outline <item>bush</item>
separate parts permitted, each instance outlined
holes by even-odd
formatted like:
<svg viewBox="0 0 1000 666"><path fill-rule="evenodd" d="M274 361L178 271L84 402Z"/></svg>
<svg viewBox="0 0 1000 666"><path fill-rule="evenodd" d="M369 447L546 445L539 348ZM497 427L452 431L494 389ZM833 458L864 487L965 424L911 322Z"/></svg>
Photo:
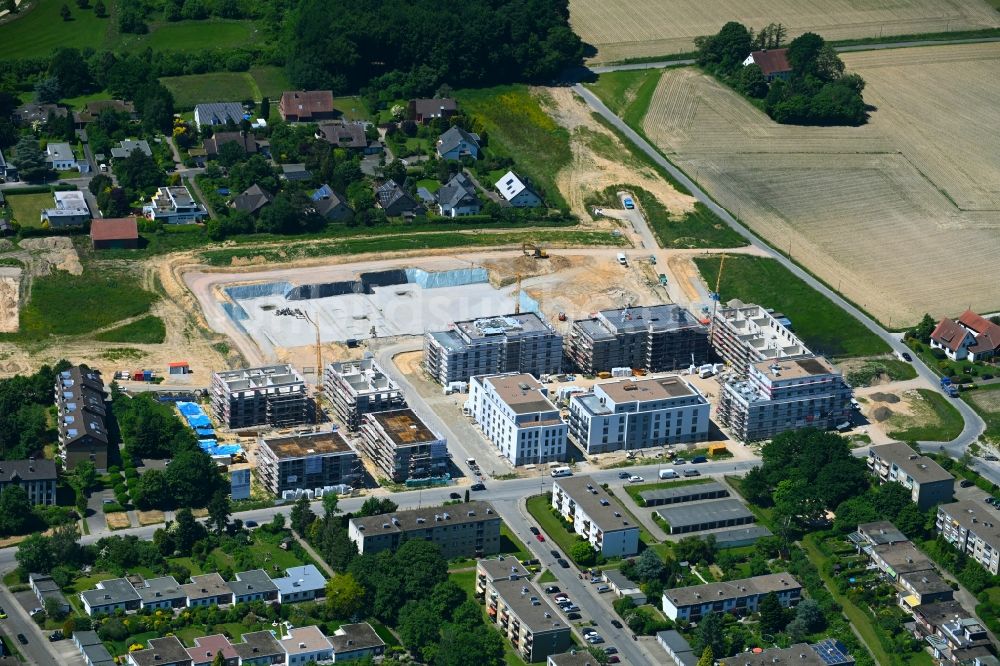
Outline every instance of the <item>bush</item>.
<svg viewBox="0 0 1000 666"><path fill-rule="evenodd" d="M943 360L947 358L946 354L943 350L935 348L931 348L930 353L935 359L939 360Z"/></svg>
<svg viewBox="0 0 1000 666"><path fill-rule="evenodd" d="M108 504L102 504L102 511L105 513L109 513L120 512L125 510L121 504L115 503Z"/></svg>

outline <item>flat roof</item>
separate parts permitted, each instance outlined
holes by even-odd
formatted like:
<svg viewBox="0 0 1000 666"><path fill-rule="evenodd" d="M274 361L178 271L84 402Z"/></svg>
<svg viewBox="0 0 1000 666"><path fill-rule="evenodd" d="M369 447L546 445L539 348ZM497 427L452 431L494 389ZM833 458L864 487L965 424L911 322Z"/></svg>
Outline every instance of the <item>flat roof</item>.
<svg viewBox="0 0 1000 666"><path fill-rule="evenodd" d="M515 414L526 414L553 411L557 411L557 409L546 396L541 394L542 386L531 374L524 373L520 374L486 376L482 378L484 382L489 382L500 399L511 408Z"/></svg>
<svg viewBox="0 0 1000 666"><path fill-rule="evenodd" d="M197 599L208 598L232 594L232 590L219 573L213 571L212 573L194 576L191 577L191 583L183 584L181 587L190 599Z"/></svg>
<svg viewBox="0 0 1000 666"><path fill-rule="evenodd" d="M672 398L696 395L698 393L677 375L671 375L663 377L643 379L639 381L627 379L622 381L608 382L595 384L595 391L599 389L610 399L617 403L636 401L666 400Z"/></svg>
<svg viewBox="0 0 1000 666"><path fill-rule="evenodd" d="M384 412L366 413L363 418L373 420L386 434L394 444L406 446L420 443L436 441L442 438L435 435L411 409L404 409Z"/></svg>
<svg viewBox="0 0 1000 666"><path fill-rule="evenodd" d="M292 567L286 570L286 575L281 578L273 578L272 582L277 586L279 593L288 594L308 590L319 590L325 588L327 580L315 565L310 564L303 566Z"/></svg>
<svg viewBox="0 0 1000 666"><path fill-rule="evenodd" d="M687 328L704 328L684 307L673 304L659 304L651 306L638 306L620 309L603 310L599 312L597 318L613 331L619 333L636 332L649 329L658 330L677 330Z"/></svg>
<svg viewBox="0 0 1000 666"><path fill-rule="evenodd" d="M140 596L129 581L124 578L115 578L98 582L99 588L83 591L81 595L91 607L138 601Z"/></svg>
<svg viewBox="0 0 1000 666"><path fill-rule="evenodd" d="M593 655L584 649L580 649L577 651L552 655L548 656L548 663L554 666L598 666L599 663Z"/></svg>
<svg viewBox="0 0 1000 666"><path fill-rule="evenodd" d="M539 314L531 312L516 314L510 314L463 321L454 323L455 329L461 332L469 341L502 335L508 337L541 333L556 334L554 330Z"/></svg>
<svg viewBox="0 0 1000 666"><path fill-rule="evenodd" d="M245 660L258 659L266 655L283 655L284 651L281 645L270 631L260 631L244 634L242 638L244 642L232 644L241 661Z"/></svg>
<svg viewBox="0 0 1000 666"><path fill-rule="evenodd" d="M743 579L722 582L718 582L673 589L665 591L663 596L670 599L675 606L680 607L698 605L726 599L732 599L754 595L759 595L801 588L797 580L790 573L775 573Z"/></svg>
<svg viewBox="0 0 1000 666"><path fill-rule="evenodd" d="M607 582L614 584L618 589L639 589L639 584L633 581L616 569L608 569L603 572L603 576Z"/></svg>
<svg viewBox="0 0 1000 666"><path fill-rule="evenodd" d="M632 523L617 499L609 495L605 489L596 481L591 476L583 476L561 477L554 480L554 484L563 489L573 500L581 511L586 514L602 531L607 532L634 529L638 529L640 525Z"/></svg>
<svg viewBox="0 0 1000 666"><path fill-rule="evenodd" d="M868 523L859 524L857 528L858 533L864 536L870 542L874 545L878 545L908 541L908 539L895 525L888 521L877 521Z"/></svg>
<svg viewBox="0 0 1000 666"><path fill-rule="evenodd" d="M570 632L570 626L541 591L541 590L528 580L499 580L492 585L498 596L520 620L521 624L533 634L564 630Z"/></svg>
<svg viewBox="0 0 1000 666"><path fill-rule="evenodd" d="M530 573L520 564L516 558L500 556L496 558L484 559L479 560L477 564L477 568L481 568L483 572L489 579L494 580L512 577L525 578L529 577Z"/></svg>
<svg viewBox="0 0 1000 666"><path fill-rule="evenodd" d="M289 636L279 641L288 655L318 651L325 649L332 650L333 646L330 641L316 625L292 628L289 632Z"/></svg>
<svg viewBox="0 0 1000 666"><path fill-rule="evenodd" d="M229 390L233 391L275 386L303 384L304 380L290 364L273 365L232 370L215 373L216 377L227 386Z"/></svg>
<svg viewBox="0 0 1000 666"><path fill-rule="evenodd" d="M952 588L946 580L934 570L926 570L903 573L899 577L900 583L905 582L906 586L918 594L929 594L945 592L951 592Z"/></svg>
<svg viewBox="0 0 1000 666"><path fill-rule="evenodd" d="M195 646L186 650L195 662L212 661L218 652L222 653L224 659L233 659L238 658L236 651L233 647L231 642L224 634L216 634L207 636L194 638Z"/></svg>
<svg viewBox="0 0 1000 666"><path fill-rule="evenodd" d="M909 541L873 546L873 555L882 561L897 574L910 573L931 570L933 569L933 563L925 554L920 551Z"/></svg>
<svg viewBox="0 0 1000 666"><path fill-rule="evenodd" d="M455 525L493 519L500 520L500 516L489 502L479 501L471 501L466 503L434 507L427 507L370 516L357 516L350 519L351 524L355 525L367 536L404 532L419 529L429 529L446 525Z"/></svg>
<svg viewBox="0 0 1000 666"><path fill-rule="evenodd" d="M362 623L348 624L341 625L329 638L335 654L379 647L386 645L369 623L363 622Z"/></svg>
<svg viewBox="0 0 1000 666"><path fill-rule="evenodd" d="M895 465L918 483L927 483L954 480L954 476L949 473L934 460L917 452L908 445L902 442L895 442L869 448L869 452L891 464Z"/></svg>
<svg viewBox="0 0 1000 666"><path fill-rule="evenodd" d="M354 452L354 450L344 438L337 431L326 431L320 432L272 437L268 436L261 439L261 444L269 449L278 460L308 457L312 455L324 455L328 454Z"/></svg>
<svg viewBox="0 0 1000 666"><path fill-rule="evenodd" d="M1000 548L1000 513L982 502L960 501L949 504L939 506L938 510L947 514L951 520L956 522L964 528L972 532L994 548Z"/></svg>
<svg viewBox="0 0 1000 666"><path fill-rule="evenodd" d="M750 540L756 540L761 538L773 536L772 532L768 528L757 524L736 527L717 531L713 530L710 534L719 546L724 546L725 544Z"/></svg>
<svg viewBox="0 0 1000 666"><path fill-rule="evenodd" d="M694 496L705 493L724 491L728 494L728 488L713 479L702 483L678 485L677 487L672 487L642 491L638 494L642 499L646 501L662 499L673 499Z"/></svg>
<svg viewBox="0 0 1000 666"><path fill-rule="evenodd" d="M143 603L154 603L158 601L174 599L185 597L185 594L181 587L173 576L164 576L159 578L145 579L145 585L136 589Z"/></svg>
<svg viewBox="0 0 1000 666"><path fill-rule="evenodd" d="M236 580L230 581L228 585L232 592L238 596L254 593L276 592L278 588L263 570L259 569L243 572L236 573Z"/></svg>
<svg viewBox="0 0 1000 666"><path fill-rule="evenodd" d="M155 638L148 641L150 648L129 653L130 658L134 660L138 666L154 666L158 664L169 664L189 661L190 657L187 650L178 638L174 636L170 636L162 638Z"/></svg>
<svg viewBox="0 0 1000 666"><path fill-rule="evenodd" d="M820 356L805 356L803 357L772 359L754 363L753 367L762 374L771 379L792 379L831 374L839 374L825 358Z"/></svg>
<svg viewBox="0 0 1000 666"><path fill-rule="evenodd" d="M665 506L655 510L672 528L697 526L702 524L727 520L748 518L754 515L740 500L733 498L727 498Z"/></svg>
<svg viewBox="0 0 1000 666"><path fill-rule="evenodd" d="M725 659L727 663L731 663L735 666L773 666L777 664L795 664L801 666L829 666L827 662L809 645L805 643L799 643L786 648L768 648L759 653L743 652L734 657Z"/></svg>

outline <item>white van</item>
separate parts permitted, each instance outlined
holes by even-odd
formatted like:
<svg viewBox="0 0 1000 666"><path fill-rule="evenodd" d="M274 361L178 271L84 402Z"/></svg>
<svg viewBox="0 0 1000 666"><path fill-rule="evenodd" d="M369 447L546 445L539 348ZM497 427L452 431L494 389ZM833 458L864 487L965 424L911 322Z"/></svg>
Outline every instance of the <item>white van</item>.
<svg viewBox="0 0 1000 666"><path fill-rule="evenodd" d="M558 477L563 477L572 476L572 470L567 466L560 466L551 470L551 476L555 478Z"/></svg>
<svg viewBox="0 0 1000 666"><path fill-rule="evenodd" d="M627 258L624 252L619 252L617 255L617 259L618 263L622 266L627 266Z"/></svg>
<svg viewBox="0 0 1000 666"><path fill-rule="evenodd" d="M673 469L660 469L659 472L659 479L674 479L679 478L678 473Z"/></svg>

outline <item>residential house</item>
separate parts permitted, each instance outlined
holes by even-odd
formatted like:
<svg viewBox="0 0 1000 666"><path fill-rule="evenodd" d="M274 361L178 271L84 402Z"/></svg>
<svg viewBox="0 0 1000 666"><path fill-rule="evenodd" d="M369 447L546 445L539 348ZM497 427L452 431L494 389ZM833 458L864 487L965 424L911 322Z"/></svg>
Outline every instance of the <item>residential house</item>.
<svg viewBox="0 0 1000 666"><path fill-rule="evenodd" d="M631 599L636 606L644 605L647 601L646 595L641 589L639 584L633 581L616 569L607 569L602 572L602 577L612 590L618 597Z"/></svg>
<svg viewBox="0 0 1000 666"><path fill-rule="evenodd" d="M141 597L130 582L124 577L99 581L94 589L81 592L80 597L87 615L92 616L103 614L112 614L119 609L126 612L138 610L141 605Z"/></svg>
<svg viewBox="0 0 1000 666"><path fill-rule="evenodd" d="M139 140L127 139L119 142L119 146L111 148L111 154L114 159L123 159L127 157L134 151L139 150L147 156L152 158L152 151L148 142L144 139Z"/></svg>
<svg viewBox="0 0 1000 666"><path fill-rule="evenodd" d="M476 187L465 173L456 173L445 185L439 189L437 197L439 212L442 216L456 218L480 213L482 205L477 195Z"/></svg>
<svg viewBox="0 0 1000 666"><path fill-rule="evenodd" d="M235 575L235 580L228 582L228 586L233 593L233 603L239 603L259 600L264 601L275 601L278 597L278 588L267 574L260 569L240 572Z"/></svg>
<svg viewBox="0 0 1000 666"><path fill-rule="evenodd" d="M61 142L51 142L47 144L45 152L45 160L51 169L58 171L65 171L75 169L77 165L76 158L72 148L69 143Z"/></svg>
<svg viewBox="0 0 1000 666"><path fill-rule="evenodd" d="M364 124L357 122L335 122L320 124L315 135L315 138L324 140L335 147L359 151L369 152L369 141Z"/></svg>
<svg viewBox="0 0 1000 666"><path fill-rule="evenodd" d="M453 126L440 135L436 145L436 151L440 159L449 160L457 160L467 156L478 160L480 148L479 142L480 138L477 134L468 132L460 127Z"/></svg>
<svg viewBox="0 0 1000 666"><path fill-rule="evenodd" d="M375 188L375 196L377 205L384 210L387 217L396 217L404 215L414 215L423 213L426 209L393 180L388 180Z"/></svg>
<svg viewBox="0 0 1000 666"><path fill-rule="evenodd" d="M575 532L589 542L594 549L606 557L628 557L638 553L639 525L634 524L617 500L590 476L557 477L553 482L551 506L572 526Z"/></svg>
<svg viewBox="0 0 1000 666"><path fill-rule="evenodd" d="M55 207L42 210L40 217L42 222L47 223L50 228L58 229L85 225L92 217L84 193L80 191L74 190L70 191L57 191L53 193Z"/></svg>
<svg viewBox="0 0 1000 666"><path fill-rule="evenodd" d="M816 644L796 643L787 648L771 647L758 652L746 652L725 661L736 666L773 666L777 664L795 664L799 666L854 666L855 662L844 645L832 639L826 639Z"/></svg>
<svg viewBox="0 0 1000 666"><path fill-rule="evenodd" d="M63 594L58 584L49 575L34 573L29 574L29 584L36 597L41 608L46 608L46 603L50 600L54 601L60 609L67 613L71 612L71 607L68 601Z"/></svg>
<svg viewBox="0 0 1000 666"><path fill-rule="evenodd" d="M172 575L149 579L143 579L140 584L133 586L140 597L140 604L142 609L157 610L171 610L186 607L188 599L182 587Z"/></svg>
<svg viewBox="0 0 1000 666"><path fill-rule="evenodd" d="M389 478L398 483L413 479L432 477L443 477L448 471L450 463L446 439L436 434L409 408L389 411L369 412L361 416L361 450L376 467Z"/></svg>
<svg viewBox="0 0 1000 666"><path fill-rule="evenodd" d="M513 372L527 373L538 377L559 372L562 366L563 338L539 313L525 312L456 322L446 330L426 333L424 343L424 368L433 378L444 386L457 381L468 382L472 376Z"/></svg>
<svg viewBox="0 0 1000 666"><path fill-rule="evenodd" d="M106 249L139 249L139 236L136 217L127 218L100 218L92 220L90 230L92 245L95 250Z"/></svg>
<svg viewBox="0 0 1000 666"><path fill-rule="evenodd" d="M233 198L231 205L236 210L253 216L257 214L265 207L273 201L273 196L257 184L253 184L240 194Z"/></svg>
<svg viewBox="0 0 1000 666"><path fill-rule="evenodd" d="M159 187L157 191L152 197L149 203L143 206L143 213L147 218L167 224L185 224L201 222L207 215L206 209L194 199L186 186L170 186L168 187Z"/></svg>
<svg viewBox="0 0 1000 666"><path fill-rule="evenodd" d="M495 186L503 199L512 207L519 208L538 207L542 205L542 198L526 183L512 171L509 171L496 182Z"/></svg>
<svg viewBox="0 0 1000 666"><path fill-rule="evenodd" d="M82 129L88 124L97 120L100 115L103 111L108 110L128 115L130 119L135 120L137 116L133 102L122 100L97 100L86 103L82 110L78 112L74 112L74 120L78 129Z"/></svg>
<svg viewBox="0 0 1000 666"><path fill-rule="evenodd" d="M241 104L234 102L223 102L221 103L206 103L196 105L194 111L194 119L199 130L204 126L214 126L230 124L238 125L247 117Z"/></svg>
<svg viewBox="0 0 1000 666"><path fill-rule="evenodd" d="M133 666L192 666L192 659L186 648L176 636L169 636L162 638L155 638L148 641L150 648L128 652L127 663Z"/></svg>
<svg viewBox="0 0 1000 666"><path fill-rule="evenodd" d="M966 310L957 320L946 318L942 319L932 333L930 339L930 348L943 350L947 357L954 361L967 360L971 361L990 360L1000 357L1000 326L970 310Z"/></svg>
<svg viewBox="0 0 1000 666"><path fill-rule="evenodd" d="M881 483L895 482L910 490L912 501L924 512L934 505L952 500L954 491L954 477L932 459L916 452L907 444L899 442L870 447L867 462L869 468Z"/></svg>
<svg viewBox="0 0 1000 666"><path fill-rule="evenodd" d="M330 641L316 625L311 626L291 628L289 635L278 642L286 654L284 663L288 666L303 666L310 662L320 663L333 661L333 645Z"/></svg>
<svg viewBox="0 0 1000 666"><path fill-rule="evenodd" d="M317 213L328 220L338 222L348 220L353 217L354 212L348 205L345 197L337 193L328 185L324 184L312 193L310 198Z"/></svg>
<svg viewBox="0 0 1000 666"><path fill-rule="evenodd" d="M208 636L194 638L195 647L186 649L192 661L192 666L212 666L217 654L222 653L223 666L239 666L239 656L229 639L224 634L216 634Z"/></svg>
<svg viewBox="0 0 1000 666"><path fill-rule="evenodd" d="M664 592L662 600L664 614L671 620L696 621L708 614L718 612L725 612L741 615L750 614L757 610L760 602L767 594L774 593L783 607L796 605L801 598L802 587L794 577L787 573L775 573L743 579L670 589Z"/></svg>
<svg viewBox="0 0 1000 666"><path fill-rule="evenodd" d="M27 126L37 122L40 123L46 123L50 114L53 113L60 118L64 118L68 115L68 110L55 104L47 104L27 103L15 109L12 115L12 120L16 125Z"/></svg>
<svg viewBox="0 0 1000 666"><path fill-rule="evenodd" d="M86 460L93 462L99 473L107 469L108 447L108 433L105 423L107 412L104 400L104 384L97 372L78 365L62 372L57 376L54 390L58 419L59 456L63 463L64 469L73 470L80 461Z"/></svg>
<svg viewBox="0 0 1000 666"><path fill-rule="evenodd" d="M313 91L287 91L283 93L279 105L279 112L283 120L287 122L313 122L334 119L338 114L334 107L333 95L331 90L315 90Z"/></svg>
<svg viewBox="0 0 1000 666"><path fill-rule="evenodd" d="M513 465L540 464L566 460L568 425L561 419L559 409L549 400L547 389L528 373L506 373L504 374L475 376L471 380L468 400L466 406L485 435Z"/></svg>
<svg viewBox="0 0 1000 666"><path fill-rule="evenodd" d="M476 564L476 576L474 586L474 597L482 601L496 582L502 580L510 580L529 579L533 576L513 557L506 557L501 555L496 558L480 558Z"/></svg>
<svg viewBox="0 0 1000 666"><path fill-rule="evenodd" d="M480 500L461 504L396 511L391 513L371 516L355 516L349 520L348 537L357 545L359 553L375 553L385 550L395 550L403 541L411 539L424 539L440 546L444 557L449 560L458 557L480 557L498 552L500 545L500 529L502 521L491 504Z"/></svg>
<svg viewBox="0 0 1000 666"><path fill-rule="evenodd" d="M0 152L0 179L10 182L19 180L18 171L16 166L6 161L1 150Z"/></svg>
<svg viewBox="0 0 1000 666"><path fill-rule="evenodd" d="M940 664L962 664L989 663L989 659L992 654L989 635L981 622L958 602L954 600L949 600L921 605L913 609L914 634L925 641L929 646L933 656Z"/></svg>
<svg viewBox="0 0 1000 666"><path fill-rule="evenodd" d="M233 592L229 585L218 572L213 572L206 574L191 576L191 582L181 586L187 597L187 603L188 607L207 606L219 606L233 603Z"/></svg>
<svg viewBox="0 0 1000 666"><path fill-rule="evenodd" d="M668 376L653 379L627 380L595 384L591 392L572 396L570 403L569 432L589 455L624 449L630 450L703 441L708 438L710 426L709 416L710 406L706 398L692 385L679 376Z"/></svg>
<svg viewBox="0 0 1000 666"><path fill-rule="evenodd" d="M269 666L275 664L284 664L286 652L270 631L261 631L243 634L243 642L234 644L233 646L239 658L240 666Z"/></svg>
<svg viewBox="0 0 1000 666"><path fill-rule="evenodd" d="M11 486L19 486L25 491L31 503L37 505L54 505L56 501L56 490L57 470L53 460L30 458L26 460L10 460L0 461L0 492Z"/></svg>
<svg viewBox="0 0 1000 666"><path fill-rule="evenodd" d="M263 486L277 497L281 497L287 491L329 488L343 484L350 485L358 483L363 477L362 465L355 448L336 431L322 431L318 432L277 436L265 435L258 440L257 462L257 475Z"/></svg>
<svg viewBox="0 0 1000 666"><path fill-rule="evenodd" d="M117 663L105 646L95 631L73 631L72 639L88 666L116 666Z"/></svg>
<svg viewBox="0 0 1000 666"><path fill-rule="evenodd" d="M760 68L766 80L771 81L778 79L787 80L791 75L793 69L787 58L788 49L784 48L767 49L752 51L743 62L743 67L755 64Z"/></svg>
<svg viewBox="0 0 1000 666"><path fill-rule="evenodd" d="M385 650L385 643L370 624L366 623L343 624L328 638L332 646L334 663L381 656Z"/></svg>
<svg viewBox="0 0 1000 666"><path fill-rule="evenodd" d="M294 164L280 164L282 172L280 176L281 179L289 181L304 181L312 178L312 173L308 171L303 163L298 163Z"/></svg>
<svg viewBox="0 0 1000 666"><path fill-rule="evenodd" d="M456 100L449 98L438 98L434 99L411 99L408 106L408 118L425 125L436 119L442 119L446 120L456 114L458 110L458 106Z"/></svg>
<svg viewBox="0 0 1000 666"><path fill-rule="evenodd" d="M326 579L315 565L307 565L287 568L285 577L271 579L278 591L278 602L287 603L311 600L325 596Z"/></svg>
<svg viewBox="0 0 1000 666"><path fill-rule="evenodd" d="M222 131L215 133L203 142L203 147L207 157L213 158L219 155L222 146L232 143L241 148L244 154L252 155L262 151L262 142L257 139L253 134L240 131L227 132Z"/></svg>

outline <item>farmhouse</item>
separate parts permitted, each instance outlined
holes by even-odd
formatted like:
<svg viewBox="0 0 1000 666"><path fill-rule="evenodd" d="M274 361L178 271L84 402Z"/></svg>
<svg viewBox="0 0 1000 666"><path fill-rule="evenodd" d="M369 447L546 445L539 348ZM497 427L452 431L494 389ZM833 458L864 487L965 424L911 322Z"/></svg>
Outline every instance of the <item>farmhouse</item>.
<svg viewBox="0 0 1000 666"><path fill-rule="evenodd" d="M238 211L251 215L255 215L273 200L273 196L258 185L254 184L235 197L232 202L232 207Z"/></svg>
<svg viewBox="0 0 1000 666"><path fill-rule="evenodd" d="M337 193L328 185L324 184L312 193L310 197L314 207L317 213L327 219L333 221L341 221L349 219L353 217L354 211L347 205L345 197Z"/></svg>
<svg viewBox="0 0 1000 666"><path fill-rule="evenodd" d="M543 203L541 197L530 188L524 181L511 171L508 171L502 178L495 183L496 188L505 201L513 207L520 208L537 207Z"/></svg>
<svg viewBox="0 0 1000 666"><path fill-rule="evenodd" d="M479 135L468 132L457 126L453 126L439 136L436 147L436 152L441 159L450 160L456 160L466 156L478 159L479 151Z"/></svg>
<svg viewBox="0 0 1000 666"><path fill-rule="evenodd" d="M993 359L1000 356L1000 326L970 310L966 310L957 320L946 318L942 319L932 333L930 339L930 347L943 350L947 357L953 361L964 360L975 361Z"/></svg>
<svg viewBox="0 0 1000 666"><path fill-rule="evenodd" d="M82 226L92 218L83 192L75 191L58 191L53 193L55 207L43 210L41 214L41 220L47 223L52 228L62 228L76 226Z"/></svg>
<svg viewBox="0 0 1000 666"><path fill-rule="evenodd" d="M211 126L231 124L238 126L245 117L245 113L241 104L233 102L224 102L220 103L206 103L196 105L194 111L194 120L199 129L205 126Z"/></svg>
<svg viewBox="0 0 1000 666"><path fill-rule="evenodd" d="M136 249L140 246L136 217L127 218L110 218L96 219L92 221L90 232L93 249Z"/></svg>
<svg viewBox="0 0 1000 666"><path fill-rule="evenodd" d="M375 194L377 205L384 210L388 217L394 217L411 214L416 214L424 212L424 207L415 200L393 180L389 180L376 187Z"/></svg>
<svg viewBox="0 0 1000 666"><path fill-rule="evenodd" d="M317 90L315 91L287 91L283 93L279 105L279 112L283 120L287 122L314 122L320 120L327 120L335 118L337 112L334 108L332 90Z"/></svg>
<svg viewBox="0 0 1000 666"><path fill-rule="evenodd" d="M414 99L409 101L408 116L409 118L423 124L429 124L432 120L440 118L446 120L457 113L457 104L456 100L449 98L441 98L437 99Z"/></svg>
<svg viewBox="0 0 1000 666"><path fill-rule="evenodd" d="M440 214L452 218L478 214L481 209L481 204L476 194L475 184L463 173L456 173L438 192L437 200Z"/></svg>
<svg viewBox="0 0 1000 666"><path fill-rule="evenodd" d="M783 48L771 49L758 50L751 52L743 62L743 66L747 66L755 64L760 68L765 78L769 81L776 79L787 79L791 76L792 68L787 59L787 49Z"/></svg>

